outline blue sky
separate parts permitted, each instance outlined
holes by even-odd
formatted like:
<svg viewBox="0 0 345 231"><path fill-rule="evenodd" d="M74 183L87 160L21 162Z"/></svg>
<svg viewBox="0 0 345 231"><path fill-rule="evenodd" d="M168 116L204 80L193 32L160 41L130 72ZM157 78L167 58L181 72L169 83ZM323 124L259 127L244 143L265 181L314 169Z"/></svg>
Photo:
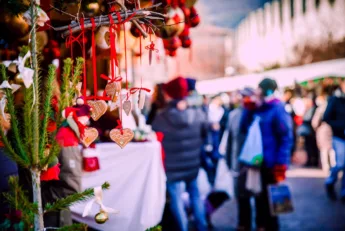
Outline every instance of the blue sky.
<svg viewBox="0 0 345 231"><path fill-rule="evenodd" d="M235 28L241 20L247 16L249 12L261 7L267 2L271 2L273 0L199 0L197 7L201 9L200 13L204 22L213 24L219 26L229 28Z"/></svg>

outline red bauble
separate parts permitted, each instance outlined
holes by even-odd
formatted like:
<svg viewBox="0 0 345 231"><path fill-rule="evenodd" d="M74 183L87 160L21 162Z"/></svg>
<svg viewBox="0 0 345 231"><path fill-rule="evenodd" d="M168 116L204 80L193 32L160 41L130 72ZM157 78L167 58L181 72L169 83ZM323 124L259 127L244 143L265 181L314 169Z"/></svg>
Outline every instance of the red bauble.
<svg viewBox="0 0 345 231"><path fill-rule="evenodd" d="M166 50L166 55L173 57L175 57L177 55L177 51L175 50Z"/></svg>
<svg viewBox="0 0 345 231"><path fill-rule="evenodd" d="M190 26L193 27L199 26L198 25L200 22L200 18L198 14L196 9L193 7L189 10L191 10L189 22L190 22Z"/></svg>
<svg viewBox="0 0 345 231"><path fill-rule="evenodd" d="M181 41L178 37L174 37L172 38L167 40L163 40L164 48L167 49L171 51L175 51L180 47L181 47L182 43L181 45Z"/></svg>
<svg viewBox="0 0 345 231"><path fill-rule="evenodd" d="M192 41L190 37L188 36L184 36L186 37L181 38L182 46L184 48L190 48L192 43Z"/></svg>
<svg viewBox="0 0 345 231"><path fill-rule="evenodd" d="M181 33L179 37L182 38L180 37L184 37L189 36L190 32L190 30L189 26L186 25L182 33Z"/></svg>
<svg viewBox="0 0 345 231"><path fill-rule="evenodd" d="M185 16L186 20L190 18L191 10L185 6L182 6L180 7L183 12Z"/></svg>
<svg viewBox="0 0 345 231"><path fill-rule="evenodd" d="M142 35L139 29L133 24L132 24L130 29L130 33L135 37L138 38Z"/></svg>

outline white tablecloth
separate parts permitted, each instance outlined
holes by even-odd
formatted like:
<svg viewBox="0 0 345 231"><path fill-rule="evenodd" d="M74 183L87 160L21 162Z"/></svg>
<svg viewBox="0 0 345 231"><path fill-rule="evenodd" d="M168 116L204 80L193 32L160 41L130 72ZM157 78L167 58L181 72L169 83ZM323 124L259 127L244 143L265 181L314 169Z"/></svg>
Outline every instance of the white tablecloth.
<svg viewBox="0 0 345 231"><path fill-rule="evenodd" d="M114 143L97 144L97 149L100 154L100 170L90 173L84 173L82 180L82 189L91 188L100 185L106 181L110 183L110 189L103 192L103 201L106 206L120 211L120 213L115 215L111 214L108 221L104 224L100 225L94 221L95 214L99 212L99 206L94 203L91 214L83 219L82 215L86 202L80 203L71 208L73 219L86 224L93 228L104 231L143 231L158 224L161 220L165 204L166 190L166 178L163 167L159 142L149 142L145 143L130 143L122 150Z"/></svg>

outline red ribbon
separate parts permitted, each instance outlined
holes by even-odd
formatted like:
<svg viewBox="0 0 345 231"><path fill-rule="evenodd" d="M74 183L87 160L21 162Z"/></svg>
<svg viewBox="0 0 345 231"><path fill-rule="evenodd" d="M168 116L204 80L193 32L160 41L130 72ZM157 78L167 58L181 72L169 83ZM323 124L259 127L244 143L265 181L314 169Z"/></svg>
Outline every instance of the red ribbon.
<svg viewBox="0 0 345 231"><path fill-rule="evenodd" d="M87 83L86 68L86 55L85 42L85 38L84 34L85 30L84 23L84 18L81 18L80 20L82 32L80 33L82 33L83 43L83 48L82 52L84 61L83 72L83 95L86 99L87 86L86 88Z"/></svg>
<svg viewBox="0 0 345 231"><path fill-rule="evenodd" d="M121 82L122 81L122 77L120 76L113 78L111 78L105 75L106 74L101 74L100 76L101 78L106 80L110 82L109 83L117 82Z"/></svg>
<svg viewBox="0 0 345 231"><path fill-rule="evenodd" d="M116 129L120 129L121 133L121 135L123 135L123 131L122 122L121 120L117 120L117 124L119 124L114 128Z"/></svg>
<svg viewBox="0 0 345 231"><path fill-rule="evenodd" d="M116 52L115 37L113 33L113 30L114 22L112 17L109 13L108 17L110 22L109 30L110 36L110 56L111 68L112 78L114 79L116 74L114 62L118 67L118 62L116 56L117 55Z"/></svg>
<svg viewBox="0 0 345 231"><path fill-rule="evenodd" d="M92 28L92 55L93 69L94 87L94 99L97 99L97 93L98 89L97 82L97 72L96 57L96 53L95 36L95 30L96 26L94 18L91 18Z"/></svg>
<svg viewBox="0 0 345 231"><path fill-rule="evenodd" d="M131 88L129 92L131 93L129 94L134 94L138 91L144 90L142 91L147 91L148 93L152 91L151 90L147 88L143 88L142 87L138 88Z"/></svg>

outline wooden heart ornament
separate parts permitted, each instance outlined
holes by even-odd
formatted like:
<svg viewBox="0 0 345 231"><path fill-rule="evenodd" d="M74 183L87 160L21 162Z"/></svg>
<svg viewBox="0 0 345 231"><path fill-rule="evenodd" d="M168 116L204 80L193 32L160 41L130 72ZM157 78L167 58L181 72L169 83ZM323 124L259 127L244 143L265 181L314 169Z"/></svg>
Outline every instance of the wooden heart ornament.
<svg viewBox="0 0 345 231"><path fill-rule="evenodd" d="M116 102L120 94L121 90L121 83L119 82L111 82L113 83L108 83L105 88L105 90L108 96L110 96L112 98L112 102Z"/></svg>
<svg viewBox="0 0 345 231"><path fill-rule="evenodd" d="M127 100L123 103L123 109L127 115L128 116L130 114L132 107L131 101Z"/></svg>
<svg viewBox="0 0 345 231"><path fill-rule="evenodd" d="M110 132L110 138L122 148L123 148L133 139L134 135L133 131L127 128L122 130L122 134L120 129L112 129Z"/></svg>
<svg viewBox="0 0 345 231"><path fill-rule="evenodd" d="M108 107L107 104L104 100L99 100L95 101L88 101L88 105L92 108L91 116L94 121L97 121L100 117L106 113Z"/></svg>
<svg viewBox="0 0 345 231"><path fill-rule="evenodd" d="M86 128L84 132L84 136L81 140L82 144L84 144L85 147L89 147L97 138L99 134L98 135L98 130L94 128Z"/></svg>

